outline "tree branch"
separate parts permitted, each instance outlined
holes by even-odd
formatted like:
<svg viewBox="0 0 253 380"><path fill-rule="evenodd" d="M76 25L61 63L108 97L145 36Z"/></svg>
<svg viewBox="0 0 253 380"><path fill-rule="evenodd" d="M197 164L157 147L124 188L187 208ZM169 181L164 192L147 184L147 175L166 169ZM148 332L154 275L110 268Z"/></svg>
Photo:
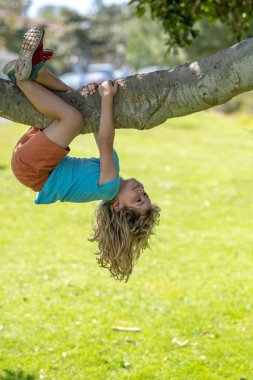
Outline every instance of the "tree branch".
<svg viewBox="0 0 253 380"><path fill-rule="evenodd" d="M139 74L124 78L114 99L114 115L116 128L148 129L159 125L167 119L182 116L203 110L226 102L236 95L253 89L253 38L244 40L240 43L206 58L168 70L163 70L146 74ZM13 121L42 128L46 128L52 120L36 111L18 88L7 80L0 80L0 115ZM73 91L68 93L56 93L61 97L80 111L84 118L84 126L81 133L97 132L100 116L100 97L98 91L93 95L87 95L82 92Z"/></svg>

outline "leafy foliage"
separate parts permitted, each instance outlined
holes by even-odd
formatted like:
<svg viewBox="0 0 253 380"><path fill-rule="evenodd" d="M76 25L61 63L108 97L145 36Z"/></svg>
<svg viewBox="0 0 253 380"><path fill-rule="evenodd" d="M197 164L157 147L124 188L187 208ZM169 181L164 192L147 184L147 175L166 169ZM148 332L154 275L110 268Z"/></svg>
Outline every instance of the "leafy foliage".
<svg viewBox="0 0 253 380"><path fill-rule="evenodd" d="M174 46L185 47L191 43L199 35L200 31L196 27L196 22L201 20L207 18L213 22L219 20L223 23L228 26L230 30L237 40L243 37L248 32L252 15L252 0L232 0L228 1L218 0L191 0L190 2L186 0L131 0L130 4L136 4L136 12L138 16L142 17L148 8L151 12L152 18L161 22L165 31L170 35L167 44L169 48Z"/></svg>
<svg viewBox="0 0 253 380"><path fill-rule="evenodd" d="M235 43L234 39L229 39L228 36L229 31L227 27L219 21L212 23L206 19L204 19L196 23L196 26L199 30L199 36L194 39L193 43L188 46L184 49L185 54L188 60L195 60L200 58L206 56L213 54Z"/></svg>
<svg viewBox="0 0 253 380"><path fill-rule="evenodd" d="M166 38L165 33L160 23L152 22L149 15L145 14L142 18L132 17L126 26L125 30L127 35L125 56L129 65L137 70L143 67L149 66L170 67L179 65L181 57L180 55L174 55L166 52L166 47L164 43Z"/></svg>

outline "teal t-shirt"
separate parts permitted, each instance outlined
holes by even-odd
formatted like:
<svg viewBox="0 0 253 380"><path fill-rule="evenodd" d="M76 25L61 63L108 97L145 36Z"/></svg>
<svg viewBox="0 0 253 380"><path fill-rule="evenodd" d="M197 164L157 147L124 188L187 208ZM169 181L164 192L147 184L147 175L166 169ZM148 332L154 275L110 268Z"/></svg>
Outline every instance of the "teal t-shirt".
<svg viewBox="0 0 253 380"><path fill-rule="evenodd" d="M114 198L119 191L120 180L119 173L119 160L116 151L114 151L114 160L118 174L115 178L107 183L98 186L100 175L100 158L86 158L66 157L55 167L43 187L41 191L36 194L35 203L38 204L46 204L53 203L57 201L66 202L75 202L80 203L98 200L110 200Z"/></svg>

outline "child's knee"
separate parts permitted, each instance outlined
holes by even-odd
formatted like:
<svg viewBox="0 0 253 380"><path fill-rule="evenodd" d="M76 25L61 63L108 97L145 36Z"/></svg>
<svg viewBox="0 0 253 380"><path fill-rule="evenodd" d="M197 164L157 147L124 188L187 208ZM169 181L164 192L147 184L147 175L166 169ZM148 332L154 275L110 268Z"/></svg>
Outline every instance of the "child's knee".
<svg viewBox="0 0 253 380"><path fill-rule="evenodd" d="M79 131L82 127L84 122L84 120L80 112L74 108L72 106L72 108L71 112L68 113L68 117L71 125Z"/></svg>

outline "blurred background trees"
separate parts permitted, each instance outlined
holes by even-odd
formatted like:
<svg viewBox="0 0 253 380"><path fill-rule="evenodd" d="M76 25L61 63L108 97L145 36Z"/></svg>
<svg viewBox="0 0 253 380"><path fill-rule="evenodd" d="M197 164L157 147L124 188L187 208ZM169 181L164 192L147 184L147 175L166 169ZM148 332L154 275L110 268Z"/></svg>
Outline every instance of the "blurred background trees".
<svg viewBox="0 0 253 380"><path fill-rule="evenodd" d="M219 0L213 1L208 0L202 1L195 0L190 4L184 0L180 1L148 0L132 0L129 5L115 5L105 6L102 0L94 1L93 13L84 16L72 9L52 5L43 7L33 21L27 15L33 0L2 0L0 7L0 47L13 52L17 52L18 46L17 42L28 27L35 24L44 25L47 29L47 44L56 50L58 59L53 62L53 69L59 72L71 71L77 65L79 70L84 70L90 62L105 62L110 63L116 68L127 66L135 71L147 66L170 67L180 64L188 60L196 59L205 55L210 54L234 43L238 37L250 35L252 28L249 18L252 12L249 8L249 0L238 1L223 2ZM168 52L168 47L172 49Z"/></svg>
<svg viewBox="0 0 253 380"><path fill-rule="evenodd" d="M21 38L22 28L24 15L31 4L31 0L1 0L0 7L0 48L5 48L11 51L17 50L17 39Z"/></svg>

